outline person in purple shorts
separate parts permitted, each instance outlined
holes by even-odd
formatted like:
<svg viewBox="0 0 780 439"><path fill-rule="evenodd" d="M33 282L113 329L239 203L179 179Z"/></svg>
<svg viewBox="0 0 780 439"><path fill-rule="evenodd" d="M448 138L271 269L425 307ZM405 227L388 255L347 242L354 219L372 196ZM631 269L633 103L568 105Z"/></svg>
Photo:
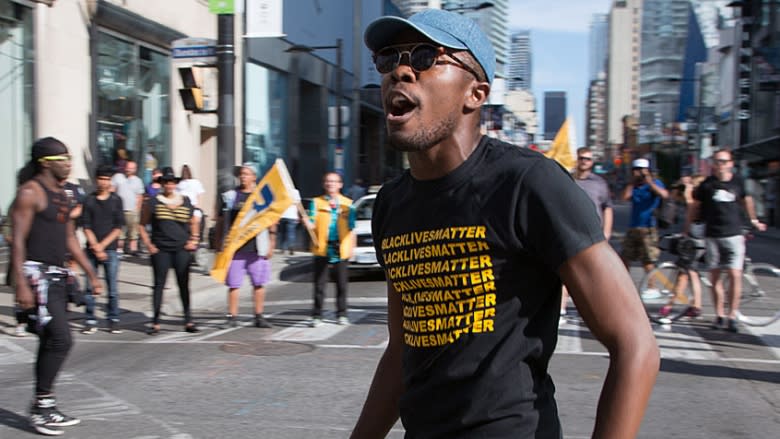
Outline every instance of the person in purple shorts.
<svg viewBox="0 0 780 439"><path fill-rule="evenodd" d="M245 276L249 275L254 289L255 327L260 328L271 328L272 324L263 316L265 293L265 286L271 278L271 272L270 259L274 251L277 226L275 224L256 235L255 239L249 239L242 247L237 250L229 267L225 283L228 287L228 311L225 322L219 327L225 329L238 326L237 317L239 309L239 290ZM253 164L245 163L239 167L239 187L222 194L222 206L216 228L225 237L234 220L256 187L257 173Z"/></svg>

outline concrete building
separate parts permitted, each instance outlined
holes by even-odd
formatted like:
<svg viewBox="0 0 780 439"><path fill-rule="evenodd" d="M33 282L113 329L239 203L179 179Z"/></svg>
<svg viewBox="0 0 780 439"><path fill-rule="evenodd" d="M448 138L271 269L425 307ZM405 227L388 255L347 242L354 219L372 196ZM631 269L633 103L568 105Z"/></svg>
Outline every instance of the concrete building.
<svg viewBox="0 0 780 439"><path fill-rule="evenodd" d="M539 126L538 115L536 107L536 98L530 90L522 89L517 90L511 90L505 93L504 102L504 106L515 115L516 119L522 124L522 129L525 134L525 140L527 145L534 143L539 132Z"/></svg>
<svg viewBox="0 0 780 439"><path fill-rule="evenodd" d="M531 37L529 30L522 30L511 35L509 62L509 67L507 77L508 91L518 90L530 90L532 85L532 60Z"/></svg>
<svg viewBox="0 0 780 439"><path fill-rule="evenodd" d="M607 112L606 103L607 99L606 80L606 74L602 71L596 79L591 81L589 86L587 99L586 116L586 133L585 146L591 147L595 156L598 161L602 161L614 157L614 151L611 150L607 141L606 128L606 120Z"/></svg>
<svg viewBox="0 0 780 439"><path fill-rule="evenodd" d="M609 53L607 75L607 93L608 99L607 112L607 130L608 142L612 145L619 145L624 144L623 128L623 117L628 116L639 117L640 70L641 26L642 0L613 0L609 15Z"/></svg>
<svg viewBox="0 0 780 439"><path fill-rule="evenodd" d="M560 91L550 91L544 93L544 140L552 140L566 119L567 115L567 101L566 92Z"/></svg>

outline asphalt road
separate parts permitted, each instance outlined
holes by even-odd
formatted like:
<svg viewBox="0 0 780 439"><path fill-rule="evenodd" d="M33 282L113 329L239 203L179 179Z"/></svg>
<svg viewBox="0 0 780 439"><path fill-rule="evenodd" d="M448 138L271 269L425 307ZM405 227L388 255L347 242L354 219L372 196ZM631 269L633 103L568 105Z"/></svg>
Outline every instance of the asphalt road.
<svg viewBox="0 0 780 439"><path fill-rule="evenodd" d="M151 338L143 333L144 316L128 316L124 334L75 334L76 345L56 386L62 411L83 418L83 424L69 428L66 437L87 439L303 438L347 438L358 415L374 369L386 341L384 284L380 276L355 278L350 286L350 326L328 323L316 329L305 326L311 304L311 286L305 274L274 285L267 294L267 312L276 328L259 330L251 326L249 288L242 289L241 304L245 326L227 330L216 329L224 308L224 296L199 301L194 314L205 331L191 336L180 331L178 315L171 317L162 334ZM780 323L764 328L749 328L737 335L707 328L712 313L707 301L704 306L707 319L654 328L663 356L661 371L639 438L754 438L777 437L780 421ZM607 354L575 315L560 329L558 349L550 364L566 438L589 438L598 397L608 364ZM0 335L0 435L1 439L36 437L28 428L26 416L32 385L31 364L38 341L30 337L20 339ZM749 246L754 259L778 263L777 240L758 236ZM403 427L397 424L388 437L403 438ZM624 220L625 210L618 208L618 228ZM333 310L333 301L327 301L327 309ZM637 279L640 273L637 268L631 272Z"/></svg>

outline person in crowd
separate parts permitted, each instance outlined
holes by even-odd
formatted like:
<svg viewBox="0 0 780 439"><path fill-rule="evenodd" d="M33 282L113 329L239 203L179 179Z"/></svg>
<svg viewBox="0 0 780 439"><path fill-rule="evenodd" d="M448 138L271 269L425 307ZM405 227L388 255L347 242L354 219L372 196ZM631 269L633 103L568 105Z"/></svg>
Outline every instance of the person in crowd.
<svg viewBox="0 0 780 439"><path fill-rule="evenodd" d="M144 186L143 181L136 175L137 169L137 164L133 161L128 161L125 165L123 173L116 173L112 178L112 185L115 191L122 201L125 219L125 226L118 243L118 251L121 255L125 249L125 244L127 244L127 249L132 256L137 255L138 249L138 216L143 202Z"/></svg>
<svg viewBox="0 0 780 439"><path fill-rule="evenodd" d="M362 197L367 193L367 190L363 183L363 178L357 177L354 181L348 192L348 196L354 201L356 201Z"/></svg>
<svg viewBox="0 0 780 439"><path fill-rule="evenodd" d="M434 9L420 12L407 19L383 16L367 26L364 37L379 73L388 140L394 149L407 153L410 167L401 176L383 185L377 196L372 220L373 242L387 278L389 340L377 368L361 414L352 433L353 438L383 438L400 416L408 437L563 438L548 365L556 346L562 280L585 322L610 353L610 362L595 418L593 437L626 439L637 435L659 367L659 350L632 279L606 240L593 204L562 167L535 151L509 144L480 134L480 112L488 99L496 65L492 43L473 20L453 12Z"/></svg>
<svg viewBox="0 0 780 439"><path fill-rule="evenodd" d="M271 266L270 259L274 253L277 230L277 224L268 227L249 240L236 251L229 266L225 282L228 287L228 311L225 322L220 327L225 329L239 326L237 319L239 311L239 290L245 277L249 276L253 286L254 310L254 323L256 328L273 328L272 324L264 317L265 286L271 279ZM257 179L257 171L254 163L243 163L239 169L239 186L222 194L221 214L217 219L216 228L220 233L219 241L225 245L224 241L238 214L244 206L247 200L256 189Z"/></svg>
<svg viewBox="0 0 780 439"><path fill-rule="evenodd" d="M577 150L577 162L573 175L575 181L580 188L583 189L595 206L598 215L602 225L602 228L605 239L608 243L611 235L613 220L613 208L608 185L604 179L593 172L594 160L592 150L588 147L582 147ZM568 293L564 285L562 291L562 295L560 315L561 323L566 321L568 297Z"/></svg>
<svg viewBox="0 0 780 439"><path fill-rule="evenodd" d="M205 223L203 211L200 207L200 196L206 192L202 184L198 179L194 178L190 168L187 164L182 166L180 175L181 179L177 185L178 192L189 198L194 208L194 213L200 237L202 236Z"/></svg>
<svg viewBox="0 0 780 439"><path fill-rule="evenodd" d="M713 329L723 328L731 332L739 332L737 321L742 289L742 273L746 248L740 204L744 209L753 227L760 231L766 230L766 225L759 221L755 212L752 196L746 193L742 179L733 170L734 165L732 152L727 149L719 149L713 155L713 174L703 181L693 193L693 201L689 206L688 220L686 222L685 233L691 234L690 222L698 216L705 225L706 249L706 262L709 269L712 285L711 289L716 316L712 324ZM728 297L729 311L726 315L724 303L724 284L721 275L721 271L726 271L729 282Z"/></svg>
<svg viewBox="0 0 780 439"><path fill-rule="evenodd" d="M9 214L3 218L2 228L3 232L2 237L9 248L9 254L13 247L12 242L13 239L12 234L12 228L10 212L13 210L13 204L9 208ZM20 313L16 311L15 315L17 320L17 323L14 329L14 335L17 337L24 337L28 334L26 329L27 325L20 320ZM9 263L6 270L5 285L14 289L15 287L13 275L13 266Z"/></svg>
<svg viewBox="0 0 780 439"><path fill-rule="evenodd" d="M146 185L145 192L145 198L152 198L156 196L162 189L162 185L158 182L159 178L162 174L162 170L159 168L154 168L151 172L151 179L150 184Z"/></svg>
<svg viewBox="0 0 780 439"><path fill-rule="evenodd" d="M311 244L311 251L314 257L314 305L310 326L315 327L322 325L323 305L330 267L335 270L337 289L337 323L343 325L349 324L347 309L348 277L347 265L356 244L356 238L353 232L355 224L355 215L351 200L340 193L344 183L341 175L335 172L327 172L323 177L324 194L311 200L308 217L304 217L304 222L314 238Z"/></svg>
<svg viewBox="0 0 780 439"><path fill-rule="evenodd" d="M297 200L285 210L281 216L280 223L281 243L280 248L282 252L287 251L290 255L294 255L294 250L296 246L297 236L297 228L300 221L299 207L300 201L300 195L298 189L293 189L293 199Z"/></svg>
<svg viewBox="0 0 780 439"><path fill-rule="evenodd" d="M121 333L118 285L119 258L117 252L117 241L124 225L124 215L122 202L118 195L111 191L112 168L104 165L99 167L96 172L96 190L85 199L82 219L82 224L86 238L87 250L87 255L96 271L102 265L108 292L108 304L107 315L109 332L116 334ZM88 285L86 297L85 312L86 316L83 333L91 334L96 332L98 323L95 314L95 301L90 293L92 285Z"/></svg>
<svg viewBox="0 0 780 439"><path fill-rule="evenodd" d="M19 185L11 213L13 224L11 261L15 284L16 301L20 310L20 318L27 321L29 329L36 333L40 338L35 365L35 393L30 412L31 427L37 432L46 435L61 435L61 428L78 424L80 420L58 411L54 392L54 382L72 345L72 338L66 312L67 298L66 288L69 269L65 265L67 251L82 268L95 287L94 294L100 294L102 290L95 272L79 245L74 232L74 223L70 218L71 204L62 187L71 171L71 157L66 146L52 136L37 140L32 146L31 159L19 173Z"/></svg>
<svg viewBox="0 0 780 439"><path fill-rule="evenodd" d="M153 319L147 331L149 335L157 335L160 331L160 317L163 291L169 269L174 269L184 313L185 332L196 333L200 330L193 322L190 307L190 291L189 286L191 253L196 250L200 238L192 204L188 198L176 192L176 185L179 181L171 167L165 167L161 176L158 180L162 186L162 191L155 197L151 198L144 204L138 231L143 242L151 256L153 271ZM147 224L151 226L151 238L146 229Z"/></svg>
<svg viewBox="0 0 780 439"><path fill-rule="evenodd" d="M663 183L651 173L649 160L641 157L632 161L632 177L623 190L622 199L631 202L631 214L629 227L622 242L622 249L620 255L626 268L630 267L631 261L639 260L647 273L654 268L660 253L658 246L658 236L655 212L662 200L668 198L669 194ZM652 284L648 289L644 294L659 294Z"/></svg>

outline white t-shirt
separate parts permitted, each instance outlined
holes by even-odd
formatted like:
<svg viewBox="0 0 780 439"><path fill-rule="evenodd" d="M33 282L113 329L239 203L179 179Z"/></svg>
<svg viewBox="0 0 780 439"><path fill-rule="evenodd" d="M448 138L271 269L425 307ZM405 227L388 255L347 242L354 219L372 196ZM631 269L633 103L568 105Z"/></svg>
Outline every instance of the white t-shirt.
<svg viewBox="0 0 780 439"><path fill-rule="evenodd" d="M177 185L177 189L180 194L187 196L190 200L193 206L198 207L199 200L198 199L201 194L205 193L205 189L199 180L195 179L189 179L185 180L181 180Z"/></svg>
<svg viewBox="0 0 780 439"><path fill-rule="evenodd" d="M137 205L137 197L144 194L145 190L143 182L138 176L134 175L128 177L122 173L116 173L111 180L112 184L115 188L116 193L122 201L124 211L136 211Z"/></svg>
<svg viewBox="0 0 780 439"><path fill-rule="evenodd" d="M282 214L281 218L293 220L298 220L299 218L297 203L300 202L300 195L298 189L293 189L291 195L294 201L294 203L289 206Z"/></svg>

